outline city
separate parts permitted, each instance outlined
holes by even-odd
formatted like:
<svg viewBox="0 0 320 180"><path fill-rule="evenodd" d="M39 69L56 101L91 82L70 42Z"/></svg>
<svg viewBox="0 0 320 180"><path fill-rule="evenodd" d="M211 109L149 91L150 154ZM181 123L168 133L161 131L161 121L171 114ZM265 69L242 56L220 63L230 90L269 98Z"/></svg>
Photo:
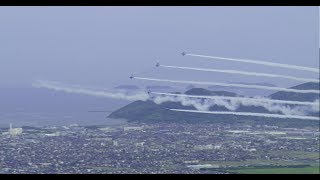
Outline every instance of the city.
<svg viewBox="0 0 320 180"><path fill-rule="evenodd" d="M118 173L131 173L135 174L144 173L205 173L216 174L237 173L239 169L254 167L308 167L319 168L319 129L310 127L301 129L289 128L281 128L276 126L258 125L248 125L236 126L218 123L204 124L158 123L136 123L107 126L80 126L76 124L59 127L55 126L41 127L5 128L1 129L0 160L0 173L86 173Z"/></svg>

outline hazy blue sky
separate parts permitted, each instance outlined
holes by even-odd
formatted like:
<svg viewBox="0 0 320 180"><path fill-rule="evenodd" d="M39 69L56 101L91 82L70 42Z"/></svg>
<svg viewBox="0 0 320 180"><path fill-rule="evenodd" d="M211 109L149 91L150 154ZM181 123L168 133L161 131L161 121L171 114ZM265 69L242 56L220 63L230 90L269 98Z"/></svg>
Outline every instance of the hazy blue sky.
<svg viewBox="0 0 320 180"><path fill-rule="evenodd" d="M264 82L273 83L280 86L287 86L301 83L284 79L258 78L217 73L200 73L191 71L155 69L154 65L158 59L162 64L212 68L233 69L270 73L271 72L304 77L319 77L314 73L253 65L215 61L192 57L181 57L180 52L186 51L191 53L229 57L255 59L313 67L319 67L319 12L317 7L0 7L0 87L28 87L36 79L60 81L66 83L79 84L105 87L123 84L142 84L137 81L129 79L130 74L149 71L139 76L156 77L189 80L201 80L223 82Z"/></svg>

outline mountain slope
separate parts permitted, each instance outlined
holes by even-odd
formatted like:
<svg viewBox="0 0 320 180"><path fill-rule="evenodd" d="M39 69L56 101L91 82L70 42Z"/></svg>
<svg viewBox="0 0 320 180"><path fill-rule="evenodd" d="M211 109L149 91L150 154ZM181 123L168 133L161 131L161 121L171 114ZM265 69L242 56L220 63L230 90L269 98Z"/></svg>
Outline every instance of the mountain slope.
<svg viewBox="0 0 320 180"><path fill-rule="evenodd" d="M204 123L224 122L225 123L238 123L255 124L259 123L276 125L281 126L295 126L318 125L318 121L313 121L294 119L284 119L272 118L254 117L246 116L226 115L204 114L193 113L168 111L166 108L188 109L195 109L191 106L183 106L179 103L175 102L167 102L159 105L154 103L153 101L136 101L113 112L108 116L112 118L124 118L130 121L157 122L161 121L164 122L175 122ZM283 92L278 92L271 95L270 98L276 99L310 101L313 98L319 97L312 94L293 93ZM194 95L212 95L237 96L237 94L225 91L212 91L200 88L194 88L185 92L185 94ZM240 106L236 111L263 113L270 113L269 111L262 107L244 106ZM308 89L317 89L320 84L310 83L306 83L291 88ZM224 107L215 105L210 108L210 111L229 111ZM312 116L319 116L319 113L313 113Z"/></svg>
<svg viewBox="0 0 320 180"><path fill-rule="evenodd" d="M275 99L284 100L303 101L313 101L317 99L319 99L319 94L310 93L306 94L303 93L287 92L280 91L269 95L270 98ZM306 90L308 89L319 90L319 83L315 83L309 82L307 83L302 84L289 88L292 89Z"/></svg>

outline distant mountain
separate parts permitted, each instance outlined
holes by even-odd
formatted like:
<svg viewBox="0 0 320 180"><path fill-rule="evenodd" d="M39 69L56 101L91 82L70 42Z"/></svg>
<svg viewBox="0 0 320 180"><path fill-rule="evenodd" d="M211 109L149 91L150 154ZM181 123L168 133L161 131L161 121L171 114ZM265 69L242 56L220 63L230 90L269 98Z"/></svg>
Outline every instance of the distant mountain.
<svg viewBox="0 0 320 180"><path fill-rule="evenodd" d="M268 96L272 99L286 100L299 101L308 101L312 102L316 100L320 100L320 94L308 93L303 93L287 92L279 91L281 92L277 92L270 95ZM301 84L290 88L293 89L306 90L310 89L319 90L320 86L319 83L315 83L309 82L307 83ZM319 112L309 114L312 116L318 116L320 115Z"/></svg>
<svg viewBox="0 0 320 180"><path fill-rule="evenodd" d="M319 94L309 93L302 94L304 93L286 92L280 91L269 95L269 97L273 99L286 100L305 101L313 101L320 98ZM291 89L308 90L308 89L319 90L319 83L315 83L309 82L307 83L302 84L289 88Z"/></svg>
<svg viewBox="0 0 320 180"><path fill-rule="evenodd" d="M213 86L208 86L208 89L216 91L227 91L235 93L240 95L249 96L256 95L260 96L264 96L269 95L272 91L270 90L253 89L251 88L242 88L238 87L238 88L231 87ZM276 87L276 85L268 83L253 83L235 82L231 82L229 83L238 84L254 85L265 86Z"/></svg>
<svg viewBox="0 0 320 180"><path fill-rule="evenodd" d="M224 91L211 91L206 89L200 88L194 88L192 89L191 89L185 92L184 94L193 95L198 95L215 96L232 96L234 97L238 95L235 93Z"/></svg>
<svg viewBox="0 0 320 180"><path fill-rule="evenodd" d="M191 106L183 106L179 103L175 102L167 102L159 105L154 103L153 101L136 101L111 113L108 117L115 118L124 118L130 121L155 122L177 122L200 123L213 123L217 122L230 123L263 124L283 126L292 126L297 127L318 125L318 121L313 121L294 119L285 119L257 117L244 116L228 115L203 114L193 113L177 112L168 110L165 108L190 109L196 109ZM277 92L270 96L270 98L288 100L309 100L317 96L310 94L295 93L293 94L285 92ZM208 95L239 96L235 93L224 91L212 91L201 88L194 88L185 92L185 94L194 95ZM236 111L243 112L270 113L269 111L262 107L244 106L240 106ZM319 84L310 83L305 83L291 88L310 89L319 89ZM210 108L210 111L229 111L224 107L216 105ZM311 115L319 115L319 113L315 113Z"/></svg>

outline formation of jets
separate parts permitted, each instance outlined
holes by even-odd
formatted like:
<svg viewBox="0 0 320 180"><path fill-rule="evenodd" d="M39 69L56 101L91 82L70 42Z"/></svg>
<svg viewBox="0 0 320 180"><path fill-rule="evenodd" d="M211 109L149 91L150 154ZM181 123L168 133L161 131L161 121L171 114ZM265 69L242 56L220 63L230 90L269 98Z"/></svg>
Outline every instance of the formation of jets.
<svg viewBox="0 0 320 180"><path fill-rule="evenodd" d="M247 63L251 63L260 64L264 65L281 67L288 68L293 68L301 70L306 70L311 71L316 73L317 69L306 67L299 67L292 65L267 62L261 62L250 60L251 61L245 60L237 59L213 57L214 56L195 55L196 56L213 58L229 60L233 61L237 61ZM270 114L256 115L257 113L246 112L242 112L248 114L246 115L256 116L275 117L275 114ZM129 78L131 79L135 78L140 79L144 79L151 80L160 81L179 82L177 81L164 80L147 78L134 77L132 73ZM174 109L164 108L167 110L172 110L188 112L198 112L190 110ZM158 93L153 93L148 88L147 93L152 100L156 97L151 95L152 94L156 94ZM172 66L168 66L162 65L158 62L157 61L155 67L161 67L159 66L166 67L174 67ZM261 88L267 89L267 87L268 86L261 86L260 88L256 87L252 87L252 88L263 89ZM187 54L186 52L182 52L181 54L182 56L189 55L193 55L191 54ZM206 111L201 111L203 112L198 111L199 112L202 113L213 113L214 115L214 112ZM299 79L299 78L288 76L286 76L286 78L291 77L289 78L295 79ZM187 68L179 67L178 68L186 69L190 69L192 68ZM305 116L308 118L317 118L315 117ZM215 112L224 114L222 113L228 113L226 112ZM290 117L288 118L292 118L292 117L293 116L289 115ZM221 72L227 72L222 70L221 70ZM280 75L273 75L276 76L282 76ZM227 85L220 85L223 86L229 86ZM268 87L270 90L271 88L272 87ZM280 118L284 118L279 116L278 116ZM283 89L287 89L285 88L280 88ZM234 114L237 115L241 115L239 114ZM293 118L297 118L298 117L293 117ZM234 84L231 85L235 86ZM248 75L250 74L245 74ZM272 77L274 76L269 76ZM302 79L301 77L300 80ZM187 81L182 81L185 82ZM305 92L308 93L310 92ZM245 114L240 114L243 115ZM299 119L301 118L300 116Z"/></svg>
<svg viewBox="0 0 320 180"><path fill-rule="evenodd" d="M156 67L159 67L160 65L160 64L158 61L156 64ZM186 52L183 52L181 53L183 57L184 56L186 55ZM134 78L133 74L130 74L132 75L128 78L133 79ZM151 92L151 90L148 90L147 93L150 94ZM166 109L168 109L167 107Z"/></svg>

